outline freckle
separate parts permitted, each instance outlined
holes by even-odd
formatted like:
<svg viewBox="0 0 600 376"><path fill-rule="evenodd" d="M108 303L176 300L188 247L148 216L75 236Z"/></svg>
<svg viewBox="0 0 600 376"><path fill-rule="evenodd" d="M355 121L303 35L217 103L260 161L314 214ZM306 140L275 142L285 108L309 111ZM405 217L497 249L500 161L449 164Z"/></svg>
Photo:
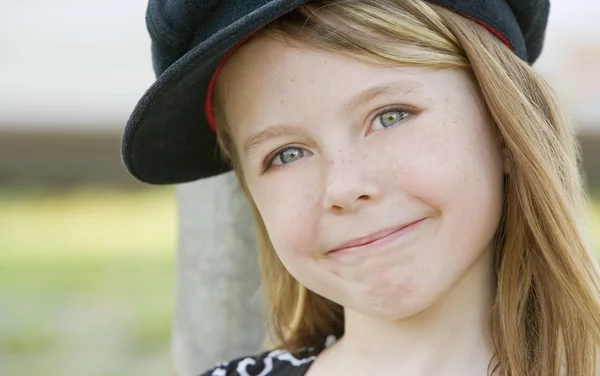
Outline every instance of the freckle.
<svg viewBox="0 0 600 376"><path fill-rule="evenodd" d="M295 82L295 79L293 78L290 79L291 82Z"/></svg>
<svg viewBox="0 0 600 376"><path fill-rule="evenodd" d="M283 104L283 100L280 100L280 104Z"/></svg>

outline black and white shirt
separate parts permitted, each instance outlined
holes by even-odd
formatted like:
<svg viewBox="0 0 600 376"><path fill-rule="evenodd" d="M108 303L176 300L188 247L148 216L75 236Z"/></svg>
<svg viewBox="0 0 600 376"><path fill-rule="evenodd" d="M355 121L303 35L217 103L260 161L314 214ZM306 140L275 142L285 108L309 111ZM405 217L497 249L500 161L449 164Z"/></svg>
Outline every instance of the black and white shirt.
<svg viewBox="0 0 600 376"><path fill-rule="evenodd" d="M296 354L292 354L287 351L279 349L269 351L256 355L237 358L228 362L218 364L212 369L200 375L203 376L300 376L305 374L314 360L323 349L332 345L336 340L335 336L330 335L326 340L322 346L311 348Z"/></svg>

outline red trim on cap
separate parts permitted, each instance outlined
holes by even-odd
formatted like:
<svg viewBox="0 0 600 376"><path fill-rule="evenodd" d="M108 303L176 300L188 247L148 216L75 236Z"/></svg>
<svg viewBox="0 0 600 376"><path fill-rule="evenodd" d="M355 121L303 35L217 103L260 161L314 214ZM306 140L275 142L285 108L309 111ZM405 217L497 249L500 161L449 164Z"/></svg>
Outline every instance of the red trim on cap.
<svg viewBox="0 0 600 376"><path fill-rule="evenodd" d="M439 3L435 2L436 5L440 6L460 15L473 21L479 24L484 27L493 34L497 37L507 46L512 50L510 51L516 52L508 40L498 31L486 23L480 20L468 15L451 8Z"/></svg>
<svg viewBox="0 0 600 376"><path fill-rule="evenodd" d="M514 49L508 40L501 33L482 21L479 20L467 15L461 14L463 16L474 21L483 26L487 29L497 37L510 49L514 52Z"/></svg>
<svg viewBox="0 0 600 376"><path fill-rule="evenodd" d="M230 50L225 54L215 69L212 75L208 86L205 104L205 116L208 123L212 131L216 133L216 128L212 106L213 105L212 96L214 88L218 74L230 56L245 42L253 35L257 32L254 31L244 38Z"/></svg>

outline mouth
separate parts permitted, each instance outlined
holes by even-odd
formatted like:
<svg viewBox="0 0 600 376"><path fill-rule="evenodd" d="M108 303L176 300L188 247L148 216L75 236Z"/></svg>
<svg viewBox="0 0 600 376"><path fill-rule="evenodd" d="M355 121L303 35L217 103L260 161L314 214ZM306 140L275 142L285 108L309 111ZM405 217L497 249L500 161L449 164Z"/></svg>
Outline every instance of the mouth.
<svg viewBox="0 0 600 376"><path fill-rule="evenodd" d="M423 221L428 218L424 218L390 229L383 230L366 236L354 239L344 243L326 253L328 254L341 254L358 252L381 246L390 242L402 236L415 228Z"/></svg>

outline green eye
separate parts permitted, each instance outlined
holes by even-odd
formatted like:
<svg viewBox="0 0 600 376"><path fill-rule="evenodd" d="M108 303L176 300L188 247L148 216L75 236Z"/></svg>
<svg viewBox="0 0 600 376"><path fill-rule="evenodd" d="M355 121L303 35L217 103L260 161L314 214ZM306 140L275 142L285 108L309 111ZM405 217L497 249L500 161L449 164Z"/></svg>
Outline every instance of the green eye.
<svg viewBox="0 0 600 376"><path fill-rule="evenodd" d="M279 153L276 157L274 161L273 160L274 164L285 164L293 162L303 157L304 156L304 152L303 150L299 148L292 147L287 149L286 149ZM279 163L274 163L276 162L281 162Z"/></svg>
<svg viewBox="0 0 600 376"><path fill-rule="evenodd" d="M377 118L383 128L386 128L394 125L405 119L409 114L408 112L400 110L390 110L384 112L377 116Z"/></svg>
<svg viewBox="0 0 600 376"><path fill-rule="evenodd" d="M273 152L270 157L265 160L263 165L261 169L261 174L265 173L269 170L274 167L278 167L295 162L305 157L311 155L310 151L305 150L301 147L294 146L290 146L283 149L279 149L279 151Z"/></svg>

